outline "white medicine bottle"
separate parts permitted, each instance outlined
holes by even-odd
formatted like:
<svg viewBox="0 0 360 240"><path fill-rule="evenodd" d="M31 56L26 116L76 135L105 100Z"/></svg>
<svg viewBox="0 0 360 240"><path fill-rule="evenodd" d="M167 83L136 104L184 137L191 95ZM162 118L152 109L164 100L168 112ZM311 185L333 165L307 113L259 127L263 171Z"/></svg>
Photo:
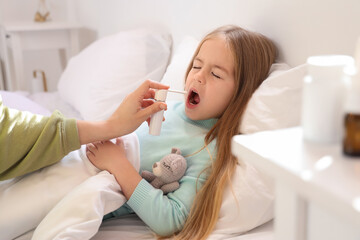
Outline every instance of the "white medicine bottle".
<svg viewBox="0 0 360 240"><path fill-rule="evenodd" d="M150 121L149 129L149 133L156 136L160 135L163 118L164 114L164 110L162 110L152 115ZM157 90L155 93L155 98L154 96L155 101L165 102L167 97L167 90Z"/></svg>
<svg viewBox="0 0 360 240"><path fill-rule="evenodd" d="M345 92L345 87L343 79L343 75L344 67L353 64L353 58L345 55L323 55L321 56L312 56L307 59L307 74L304 79L303 87L302 106L302 120L303 136L305 140L318 143L341 143L343 116L343 104Z"/></svg>

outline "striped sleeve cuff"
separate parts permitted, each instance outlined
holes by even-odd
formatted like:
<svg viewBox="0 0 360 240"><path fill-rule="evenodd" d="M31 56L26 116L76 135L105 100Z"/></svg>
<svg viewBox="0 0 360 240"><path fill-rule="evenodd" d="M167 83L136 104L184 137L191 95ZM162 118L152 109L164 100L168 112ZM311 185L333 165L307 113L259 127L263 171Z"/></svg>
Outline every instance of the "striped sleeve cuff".
<svg viewBox="0 0 360 240"><path fill-rule="evenodd" d="M64 140L65 146L65 151L68 152L70 152L79 149L81 145L80 144L80 140L78 132L77 123L76 119L66 119L64 120L65 136L65 142Z"/></svg>
<svg viewBox="0 0 360 240"><path fill-rule="evenodd" d="M142 179L137 186L127 203L135 212L140 211L141 211L141 207L143 206L143 202L146 200L150 192L154 189L152 185L146 181L147 180Z"/></svg>

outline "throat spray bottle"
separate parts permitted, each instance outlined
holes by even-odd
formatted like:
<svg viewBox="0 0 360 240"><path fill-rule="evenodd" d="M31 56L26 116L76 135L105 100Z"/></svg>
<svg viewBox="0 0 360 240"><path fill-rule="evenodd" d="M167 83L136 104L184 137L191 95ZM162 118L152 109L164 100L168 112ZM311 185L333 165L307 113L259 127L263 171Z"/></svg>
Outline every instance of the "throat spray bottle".
<svg viewBox="0 0 360 240"><path fill-rule="evenodd" d="M152 115L150 119L149 132L149 134L156 136L160 135L162 123L164 115L164 110L162 110ZM169 90L157 90L155 93L155 95L154 100L157 102L165 102L167 97L167 93L169 92L173 93L182 94L186 95L187 93L188 92L184 91L168 89Z"/></svg>
<svg viewBox="0 0 360 240"><path fill-rule="evenodd" d="M344 128L343 151L345 155L352 156L360 156L360 38L358 38L355 54L355 65L344 69L345 77L345 82L347 89L347 94L344 107L345 112L344 121Z"/></svg>
<svg viewBox="0 0 360 240"><path fill-rule="evenodd" d="M162 110L152 115L150 119L149 132L152 135L156 135L154 136L160 135L163 118L164 114L164 110ZM167 90L157 90L155 93L155 95L154 100L158 102L160 101L165 103L167 95Z"/></svg>

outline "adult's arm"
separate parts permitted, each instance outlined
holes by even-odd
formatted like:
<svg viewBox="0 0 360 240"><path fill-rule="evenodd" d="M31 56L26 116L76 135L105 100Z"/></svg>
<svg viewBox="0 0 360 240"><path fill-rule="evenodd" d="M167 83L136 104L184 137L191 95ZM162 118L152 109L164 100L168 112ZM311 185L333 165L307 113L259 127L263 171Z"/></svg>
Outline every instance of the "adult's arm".
<svg viewBox="0 0 360 240"><path fill-rule="evenodd" d="M56 111L49 117L33 114L29 112L20 111L3 106L0 95L0 180L8 179L28 173L57 162L69 152L79 148L80 144L76 119L65 119L60 112Z"/></svg>
<svg viewBox="0 0 360 240"><path fill-rule="evenodd" d="M154 89L166 89L169 87L153 81L147 80L133 92L128 95L109 119L102 121L94 122L71 119L67 119L62 116L60 112L56 111L49 117L42 116L7 108L3 104L0 95L0 180L8 179L28 173L50 165L56 163L71 151L78 149L80 145L97 141L106 140L131 133L143 122L148 119L150 115L167 107L165 103L154 103L150 98L154 97Z"/></svg>

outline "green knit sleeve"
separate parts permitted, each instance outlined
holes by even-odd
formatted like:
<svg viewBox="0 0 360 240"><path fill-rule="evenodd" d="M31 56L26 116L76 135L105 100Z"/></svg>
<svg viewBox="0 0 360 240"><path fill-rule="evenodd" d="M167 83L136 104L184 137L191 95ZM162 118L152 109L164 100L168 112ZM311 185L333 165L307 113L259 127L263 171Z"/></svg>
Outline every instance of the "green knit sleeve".
<svg viewBox="0 0 360 240"><path fill-rule="evenodd" d="M0 95L0 180L8 179L25 174L55 163L62 159L69 152L80 148L80 142L76 123L76 119L65 119L60 112L56 111L49 117L33 114L29 112L12 109L3 106Z"/></svg>

